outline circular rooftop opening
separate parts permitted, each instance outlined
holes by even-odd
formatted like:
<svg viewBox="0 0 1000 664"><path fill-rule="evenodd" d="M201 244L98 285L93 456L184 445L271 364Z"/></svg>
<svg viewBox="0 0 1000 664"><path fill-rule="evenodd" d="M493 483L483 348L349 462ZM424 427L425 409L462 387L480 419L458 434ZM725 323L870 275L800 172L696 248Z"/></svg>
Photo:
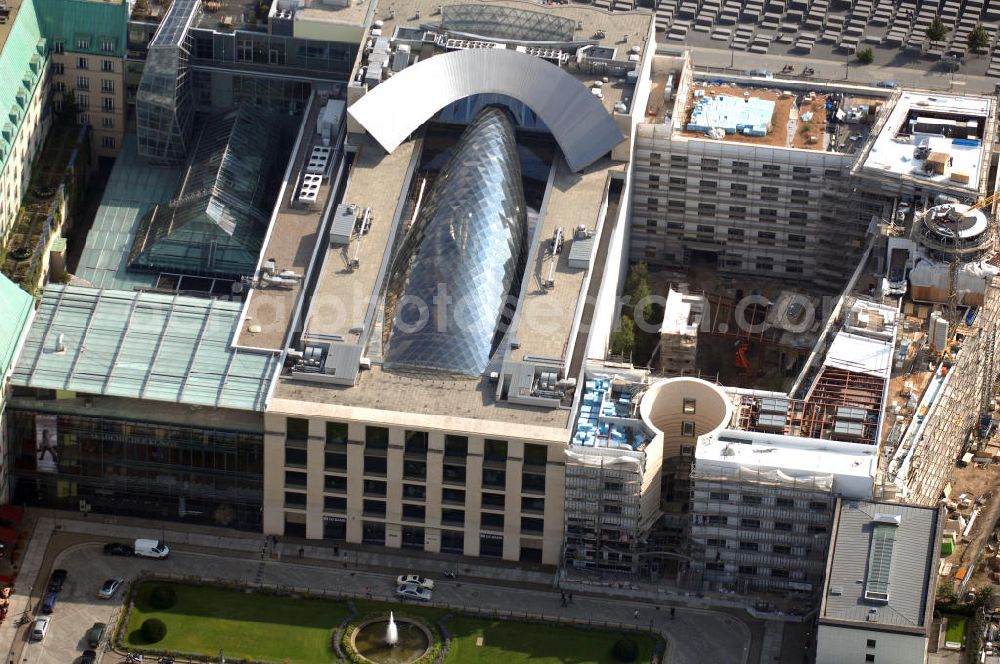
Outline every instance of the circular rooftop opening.
<svg viewBox="0 0 1000 664"><path fill-rule="evenodd" d="M640 415L648 427L663 434L665 443L693 445L698 437L718 431L727 426L731 418L732 406L730 399L718 386L698 378L676 377L655 382L643 395L640 407Z"/></svg>

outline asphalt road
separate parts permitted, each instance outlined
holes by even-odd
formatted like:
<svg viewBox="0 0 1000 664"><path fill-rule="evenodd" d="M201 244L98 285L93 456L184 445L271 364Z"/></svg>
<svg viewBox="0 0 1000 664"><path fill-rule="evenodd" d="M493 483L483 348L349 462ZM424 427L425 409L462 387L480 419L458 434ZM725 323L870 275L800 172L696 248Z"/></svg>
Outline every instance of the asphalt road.
<svg viewBox="0 0 1000 664"><path fill-rule="evenodd" d="M70 574L54 613L48 636L40 643L25 643L20 661L25 664L64 664L77 661L85 647L83 636L95 622L114 623L120 607L121 594L116 602L96 598L97 588L110 576L133 578L143 569L186 575L268 583L361 594L370 586L375 598L393 601L394 575L362 570L352 570L315 564L293 558L280 561L264 561L228 556L223 553L177 549L164 561L103 556L100 543L80 543L62 549L51 562L51 568L65 567ZM659 610L645 603L576 595L571 606L562 609L559 592L435 578L434 601L463 605L473 609L520 611L611 622L650 624L664 632L669 640L670 661L680 664L739 664L745 661L750 634L743 623L728 615L685 608L678 610L675 619L670 619L667 606ZM120 657L101 648L103 663L118 662Z"/></svg>

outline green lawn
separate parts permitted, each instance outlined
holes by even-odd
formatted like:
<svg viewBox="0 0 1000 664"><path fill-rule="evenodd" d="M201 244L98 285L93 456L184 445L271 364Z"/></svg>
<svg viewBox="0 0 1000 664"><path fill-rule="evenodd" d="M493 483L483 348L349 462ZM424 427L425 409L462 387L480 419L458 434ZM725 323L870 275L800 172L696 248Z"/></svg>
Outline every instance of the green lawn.
<svg viewBox="0 0 1000 664"><path fill-rule="evenodd" d="M946 631L946 641L959 643L963 643L966 631L967 623L967 617L953 614L948 614L946 617L948 621Z"/></svg>
<svg viewBox="0 0 1000 664"><path fill-rule="evenodd" d="M215 655L222 649L228 658L249 657L296 664L326 663L330 661L330 641L333 631L349 613L346 606L339 602L272 596L221 589L175 584L177 603L167 611L157 611L148 604L148 596L157 583L144 583L135 595L135 605L126 634L128 645L146 646L138 629L145 619L156 616L167 625L167 635L162 641L148 647L182 652Z"/></svg>
<svg viewBox="0 0 1000 664"><path fill-rule="evenodd" d="M177 595L177 603L168 611L157 611L148 604L149 593L160 583L150 581L140 586L135 596L135 606L127 631L128 646L145 646L138 628L149 617L160 618L167 626L167 635L162 641L148 647L216 656L221 648L229 659L246 657L297 664L326 664L331 661L330 641L334 630L347 615L346 605L334 601L280 597L213 588L173 584ZM620 635L614 632L476 618L465 616L454 616L446 623L453 638L446 662L450 664L562 664L611 664L611 647ZM448 612L434 607L356 600L355 606L360 615L395 611L398 617L412 616L433 623ZM648 662L654 645L652 637L633 635L640 647L639 662ZM479 636L484 638L483 646L475 645Z"/></svg>

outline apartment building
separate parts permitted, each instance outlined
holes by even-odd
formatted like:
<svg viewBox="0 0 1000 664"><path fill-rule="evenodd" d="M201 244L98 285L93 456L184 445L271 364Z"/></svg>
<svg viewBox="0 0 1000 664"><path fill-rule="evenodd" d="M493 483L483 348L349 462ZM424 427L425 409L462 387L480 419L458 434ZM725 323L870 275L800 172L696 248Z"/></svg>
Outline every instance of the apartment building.
<svg viewBox="0 0 1000 664"><path fill-rule="evenodd" d="M60 112L71 96L77 110L76 123L92 127L92 147L96 156L114 158L120 150L125 129L126 113L124 76L125 66L126 29L130 4L124 0L113 2L90 0L40 0L40 18L50 51L53 94L53 111Z"/></svg>
<svg viewBox="0 0 1000 664"><path fill-rule="evenodd" d="M47 100L49 85L49 52L34 0L8 2L0 15L6 17L5 23L0 23L0 69L3 73L3 81L0 85L0 106L5 112L0 127L0 241L5 247L30 179L32 162L42 146L50 120Z"/></svg>
<svg viewBox="0 0 1000 664"><path fill-rule="evenodd" d="M630 252L633 260L660 267L688 266L695 262L717 268L720 272L809 281L827 286L843 282L843 265L859 258L871 219L887 213L892 200L876 192L861 193L850 172L865 138L889 97L877 94L860 99L849 91L791 82L728 76L700 76L685 58L658 54L652 67L653 90L648 101L646 119L636 127L635 176ZM748 100L760 102L768 120L755 131L742 126L722 127L726 104L735 99L734 115Z"/></svg>

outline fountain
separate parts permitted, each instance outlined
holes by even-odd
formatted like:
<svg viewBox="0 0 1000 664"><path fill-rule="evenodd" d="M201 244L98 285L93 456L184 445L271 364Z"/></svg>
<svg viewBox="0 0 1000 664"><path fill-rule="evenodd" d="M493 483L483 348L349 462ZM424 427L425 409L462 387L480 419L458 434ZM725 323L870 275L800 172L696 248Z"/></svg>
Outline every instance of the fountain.
<svg viewBox="0 0 1000 664"><path fill-rule="evenodd" d="M350 636L349 644L363 661L379 664L409 664L418 660L427 652L434 638L429 629L419 621L406 618L396 619L393 612L387 618L371 618L361 623Z"/></svg>
<svg viewBox="0 0 1000 664"><path fill-rule="evenodd" d="M394 620L393 612L390 612L389 620L386 632L385 640L387 645L394 647L398 645L399 638L398 633L398 629Z"/></svg>

